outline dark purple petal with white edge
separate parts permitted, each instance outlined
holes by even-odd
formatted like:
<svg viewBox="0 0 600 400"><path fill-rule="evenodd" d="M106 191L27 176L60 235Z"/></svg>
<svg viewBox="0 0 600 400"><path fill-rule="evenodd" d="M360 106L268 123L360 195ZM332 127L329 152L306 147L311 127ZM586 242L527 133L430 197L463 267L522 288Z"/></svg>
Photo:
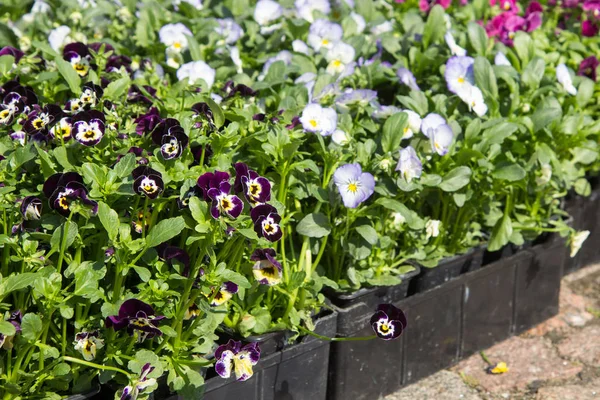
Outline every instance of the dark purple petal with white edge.
<svg viewBox="0 0 600 400"><path fill-rule="evenodd" d="M271 196L271 185L268 179L259 176L253 179L251 178L242 177L242 181L244 189L244 193L248 201L253 205L264 203L270 200Z"/></svg>
<svg viewBox="0 0 600 400"><path fill-rule="evenodd" d="M221 289L231 294L234 294L238 292L238 285L232 282L229 281L225 282L224 282Z"/></svg>
<svg viewBox="0 0 600 400"><path fill-rule="evenodd" d="M133 400L132 393L133 395L133 388L130 386L126 386L123 390L122 394L121 395L120 400Z"/></svg>
<svg viewBox="0 0 600 400"><path fill-rule="evenodd" d="M242 347L241 351L247 351L249 354L250 360L252 364L252 365L256 365L260 359L260 350L258 342L253 342Z"/></svg>
<svg viewBox="0 0 600 400"><path fill-rule="evenodd" d="M24 220L39 220L41 216L42 208L42 201L38 198L34 196L27 196L22 201L20 209L22 216Z"/></svg>
<svg viewBox="0 0 600 400"><path fill-rule="evenodd" d="M149 168L143 166L135 169L134 172L140 168L145 168L148 175L139 175L135 178L133 186L136 193L140 195L144 195L151 199L155 199L164 189L164 183L160 175L155 174L151 173L152 171L157 172Z"/></svg>
<svg viewBox="0 0 600 400"><path fill-rule="evenodd" d="M215 372L221 377L226 379L230 377L233 366L235 354L230 350L222 350L215 364Z"/></svg>
<svg viewBox="0 0 600 400"><path fill-rule="evenodd" d="M404 312L391 304L380 304L378 307L374 315L372 316L370 321L372 328L378 337L385 340L391 340L400 336L407 326L407 321Z"/></svg>

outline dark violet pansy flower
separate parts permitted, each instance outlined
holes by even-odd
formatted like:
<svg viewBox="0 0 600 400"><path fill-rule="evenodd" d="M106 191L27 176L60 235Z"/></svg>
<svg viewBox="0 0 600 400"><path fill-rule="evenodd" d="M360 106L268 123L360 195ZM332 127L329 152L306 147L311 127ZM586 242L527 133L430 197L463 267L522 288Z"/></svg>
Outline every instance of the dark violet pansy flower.
<svg viewBox="0 0 600 400"><path fill-rule="evenodd" d="M151 338L163 335L158 326L160 321L166 317L162 316L156 316L151 306L137 299L128 299L121 306L117 316L110 316L106 318L105 323L107 328L113 328L116 332L125 328L130 336L134 335L134 331L138 331L138 342L142 342L147 338Z"/></svg>
<svg viewBox="0 0 600 400"><path fill-rule="evenodd" d="M72 118L74 138L80 143L86 146L93 146L99 143L103 137L105 132L105 117L103 113L95 110L92 110L84 112L78 114Z"/></svg>
<svg viewBox="0 0 600 400"><path fill-rule="evenodd" d="M156 379L152 378L148 378L148 376L155 368L150 363L146 363L141 369L140 378L136 382L125 387L121 393L120 400L136 400L140 394L144 392L148 388L157 384Z"/></svg>
<svg viewBox="0 0 600 400"><path fill-rule="evenodd" d="M222 181L217 188L210 188L208 191L208 196L212 201L211 214L213 218L218 219L220 215L224 214L234 219L238 217L243 210L243 202L236 196L229 193L231 189L231 184L227 181Z"/></svg>
<svg viewBox="0 0 600 400"><path fill-rule="evenodd" d="M256 262L253 267L253 274L256 280L261 284L272 286L279 284L282 278L282 265L275 259L276 253L275 249L268 248L266 249L256 249L249 259Z"/></svg>
<svg viewBox="0 0 600 400"><path fill-rule="evenodd" d="M136 133L141 136L149 133L153 131L162 120L156 107L152 107L147 113L139 116L133 121L137 124L136 129Z"/></svg>
<svg viewBox="0 0 600 400"><path fill-rule="evenodd" d="M252 377L253 373L252 367L257 364L260 358L260 349L257 342L250 343L242 347L241 342L230 339L227 344L219 346L215 352L215 359L217 360L215 364L215 371L223 378L229 378L233 370L238 381L245 381Z"/></svg>
<svg viewBox="0 0 600 400"><path fill-rule="evenodd" d="M86 83L82 88L82 93L79 98L84 108L88 111L91 107L95 107L104 94L104 91L101 86L90 83Z"/></svg>
<svg viewBox="0 0 600 400"><path fill-rule="evenodd" d="M227 81L223 89L226 94L228 98L232 97L239 93L243 97L247 97L256 96L258 92L247 86L242 84L236 84L232 81Z"/></svg>
<svg viewBox="0 0 600 400"><path fill-rule="evenodd" d="M137 194L146 196L151 199L155 199L164 189L164 185L161 174L157 171L147 166L139 166L131 172L134 179L134 190Z"/></svg>
<svg viewBox="0 0 600 400"><path fill-rule="evenodd" d="M201 161L205 165L209 165L210 158L213 154L212 148L207 144L205 151L201 145L196 146L191 146L190 149L194 158L194 163L191 165L200 165ZM204 151L204 158L202 161L202 154Z"/></svg>
<svg viewBox="0 0 600 400"><path fill-rule="evenodd" d="M21 332L22 313L20 311L16 311L11 313L10 317L5 321L10 323L14 326L15 330L15 335L5 335L0 332L0 348L4 348L5 350L9 350L13 348L13 340L16 335Z"/></svg>
<svg viewBox="0 0 600 400"><path fill-rule="evenodd" d="M160 259L161 259L171 266L172 266L175 261L183 265L182 275L186 276L189 272L190 258L187 252L179 247L162 244L156 248L158 254Z"/></svg>
<svg viewBox="0 0 600 400"><path fill-rule="evenodd" d="M129 57L122 55L112 55L108 57L105 69L106 72L118 72L123 66L129 75L132 71L131 66L132 61Z"/></svg>
<svg viewBox="0 0 600 400"><path fill-rule="evenodd" d="M262 204L253 208L250 213L254 224L254 229L259 237L263 237L271 242L275 242L281 239L282 235L282 231L280 225L281 218L278 214L276 208L267 204Z"/></svg>
<svg viewBox="0 0 600 400"><path fill-rule="evenodd" d="M297 126L301 124L299 116L294 116L292 119L290 124L286 125L286 129L291 130L292 130Z"/></svg>
<svg viewBox="0 0 600 400"><path fill-rule="evenodd" d="M599 30L597 25L593 22L589 20L587 20L582 22L581 28L582 32L582 36L587 37L593 37L597 35Z"/></svg>
<svg viewBox="0 0 600 400"><path fill-rule="evenodd" d="M137 161L136 161L138 165L147 165L149 162L148 157L151 155L142 148L133 146L127 151L127 153L131 153L135 155ZM119 155L117 158L117 162L119 162L123 156L124 155Z"/></svg>
<svg viewBox="0 0 600 400"><path fill-rule="evenodd" d="M0 88L0 99L2 100L0 104L0 125L11 125L15 118L21 116L21 114L30 112L33 105L37 104L37 97L34 93L31 88L20 85L18 81L14 80L6 83Z"/></svg>
<svg viewBox="0 0 600 400"><path fill-rule="evenodd" d="M161 154L165 160L169 160L179 157L187 146L189 142L189 140L183 129L177 120L172 118L167 118L158 124L152 132L152 139L154 144L161 146Z"/></svg>
<svg viewBox="0 0 600 400"><path fill-rule="evenodd" d="M86 361L91 361L95 359L96 354L97 350L103 348L104 344L104 340L99 338L99 334L96 330L92 332L83 332L77 333L75 337L74 348L75 350L80 352Z"/></svg>
<svg viewBox="0 0 600 400"><path fill-rule="evenodd" d="M41 216L42 210L42 201L38 198L34 196L28 196L23 199L21 205L20 210L24 220L39 220Z"/></svg>
<svg viewBox="0 0 600 400"><path fill-rule="evenodd" d="M594 56L590 56L583 60L581 63L577 74L580 76L585 76L595 81L597 76L596 71L600 63L598 59Z"/></svg>
<svg viewBox="0 0 600 400"><path fill-rule="evenodd" d="M399 337L406 328L407 326L407 320L403 311L396 307L390 304L380 304L377 308L376 313L371 318L370 323L374 331L379 338L386 340L391 340Z"/></svg>
<svg viewBox="0 0 600 400"><path fill-rule="evenodd" d="M15 59L15 63L18 63L23 56L24 56L24 52L20 50L10 46L7 46L0 49L0 56L9 55L13 56Z"/></svg>
<svg viewBox="0 0 600 400"><path fill-rule="evenodd" d="M214 172L209 172L205 173L199 177L197 181L197 185L202 192L203 199L207 201L212 201L208 193L210 189L215 188L219 189L221 182L228 182L230 177L229 173L218 170Z"/></svg>
<svg viewBox="0 0 600 400"><path fill-rule="evenodd" d="M234 294L238 293L238 285L232 282L228 281L225 282L214 296L210 304L212 306L219 306L223 304L232 298Z"/></svg>
<svg viewBox="0 0 600 400"><path fill-rule="evenodd" d="M91 55L89 51L88 46L80 42L74 42L76 43L71 43L65 46L63 50L63 56L64 60L69 61L78 75L82 76L86 76L90 68L91 64Z"/></svg>
<svg viewBox="0 0 600 400"><path fill-rule="evenodd" d="M96 42L88 44L88 48L96 53L103 53L101 54L112 52L114 53L114 47L111 45L107 43L101 42Z"/></svg>
<svg viewBox="0 0 600 400"><path fill-rule="evenodd" d="M27 116L27 118L23 125L23 129L27 134L32 135L40 134L46 136L48 135L49 129L54 123L62 118L63 112L59 106L51 104L48 104L42 108L37 105L33 105L33 109Z"/></svg>
<svg viewBox="0 0 600 400"><path fill-rule="evenodd" d="M153 104L153 101L136 85L132 85L128 91L127 100L132 103L141 103L145 104L149 106ZM148 85L144 85L143 88L146 93L152 97L156 97L156 89ZM159 114L156 112L157 116Z"/></svg>
<svg viewBox="0 0 600 400"><path fill-rule="evenodd" d="M83 184L83 178L77 173L71 171L66 173L58 173L50 176L43 185L43 192L48 199L50 207L64 216L68 216L70 212L70 205L72 201L79 199L84 204L92 207L92 212L96 215L98 207L98 203L92 200L87 197L87 190Z"/></svg>
<svg viewBox="0 0 600 400"><path fill-rule="evenodd" d="M234 187L235 192L243 192L249 203L253 206L264 203L270 200L271 196L271 185L268 179L260 176L254 171L249 169L247 165L243 163L236 163L234 167L236 171L236 177Z"/></svg>

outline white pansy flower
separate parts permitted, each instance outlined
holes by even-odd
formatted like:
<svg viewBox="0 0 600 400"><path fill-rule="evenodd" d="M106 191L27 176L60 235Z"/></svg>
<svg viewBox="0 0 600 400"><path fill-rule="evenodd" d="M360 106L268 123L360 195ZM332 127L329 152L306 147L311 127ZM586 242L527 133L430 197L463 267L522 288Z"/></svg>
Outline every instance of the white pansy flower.
<svg viewBox="0 0 600 400"><path fill-rule="evenodd" d="M192 6L198 10L202 10L204 6L203 4L203 0L173 0L173 2L174 6L178 6L182 3L186 3Z"/></svg>
<svg viewBox="0 0 600 400"><path fill-rule="evenodd" d="M240 25L230 18L224 19L217 19L218 26L214 29L217 34L223 37L224 42L227 44L232 44L238 41L244 34L244 32Z"/></svg>
<svg viewBox="0 0 600 400"><path fill-rule="evenodd" d="M339 146L342 146L348 143L349 141L348 135L343 131L339 129L336 129L331 136L332 142Z"/></svg>
<svg viewBox="0 0 600 400"><path fill-rule="evenodd" d="M292 48L294 52L303 54L308 55L310 55L310 50L307 44L301 40L295 39L292 43Z"/></svg>
<svg viewBox="0 0 600 400"><path fill-rule="evenodd" d="M331 8L329 0L296 0L294 4L295 4L296 11L299 17L304 19L312 23L314 19L313 14L314 11L317 11L323 14L327 15L331 12Z"/></svg>
<svg viewBox="0 0 600 400"><path fill-rule="evenodd" d="M450 49L452 55L459 56L466 56L467 52L466 49L463 48L458 45L450 31L447 31L445 35L444 34L444 38L447 44Z"/></svg>
<svg viewBox="0 0 600 400"><path fill-rule="evenodd" d="M590 231L586 230L585 231L581 231L574 234L571 239L570 246L570 257L573 258L578 252L583 244L590 234Z"/></svg>
<svg viewBox="0 0 600 400"><path fill-rule="evenodd" d="M401 111L405 112L408 116L407 123L402 133L402 139L407 139L412 138L414 134L419 132L421 128L422 119L421 119L420 115L415 112L411 110L406 109Z"/></svg>
<svg viewBox="0 0 600 400"><path fill-rule="evenodd" d="M359 34L363 32L365 30L366 26L366 22L363 16L353 11L350 15L351 18L354 22L356 26L356 33Z"/></svg>
<svg viewBox="0 0 600 400"><path fill-rule="evenodd" d="M409 183L415 178L419 178L422 173L422 163L418 157L416 152L412 146L405 147L407 148L400 149L399 154L399 160L395 170L399 172L402 177Z"/></svg>
<svg viewBox="0 0 600 400"><path fill-rule="evenodd" d="M203 61L195 61L184 64L180 67L177 72L177 77L180 81L187 78L190 85L192 85L200 80L204 80L210 89L214 83L216 71Z"/></svg>
<svg viewBox="0 0 600 400"><path fill-rule="evenodd" d="M399 212L396 212L392 213L393 222L393 226L397 229L399 229L406 221L405 217L400 213Z"/></svg>
<svg viewBox="0 0 600 400"><path fill-rule="evenodd" d="M577 90L573 84L571 76L568 69L565 64L559 64L556 69L556 76L558 81L569 94L573 95L577 95Z"/></svg>
<svg viewBox="0 0 600 400"><path fill-rule="evenodd" d="M438 237L440 232L441 221L437 220L428 220L425 227L426 231L426 239L429 239L433 237Z"/></svg>
<svg viewBox="0 0 600 400"><path fill-rule="evenodd" d="M550 165L548 164L543 164L541 167L541 175L535 178L536 183L538 186L542 186L548 183L550 180L552 176L552 169Z"/></svg>
<svg viewBox="0 0 600 400"><path fill-rule="evenodd" d="M213 101L218 104L221 104L223 97L217 94L213 93L211 93L210 96Z"/></svg>
<svg viewBox="0 0 600 400"><path fill-rule="evenodd" d="M243 71L243 66L241 58L239 49L236 47L231 47L230 50L230 55L232 60L234 64L237 68L236 72L241 74Z"/></svg>
<svg viewBox="0 0 600 400"><path fill-rule="evenodd" d="M495 65L512 66L512 65L504 53L500 52L498 52L495 56L494 61Z"/></svg>
<svg viewBox="0 0 600 400"><path fill-rule="evenodd" d="M343 35L342 27L338 24L322 19L320 19L311 24L309 30L308 39L308 43L315 51L319 51L321 48L325 48L329 49L333 47L334 44L340 41Z"/></svg>
<svg viewBox="0 0 600 400"><path fill-rule="evenodd" d="M71 29L64 25L62 25L50 31L48 38L49 43L52 48L53 49L58 52L63 47L71 41L69 34L71 33Z"/></svg>
<svg viewBox="0 0 600 400"><path fill-rule="evenodd" d="M275 56L270 58L265 62L261 75L259 75L258 80L262 81L268 72L270 66L276 62L281 61L286 65L290 65L292 60L292 53L286 50L283 50Z"/></svg>
<svg viewBox="0 0 600 400"><path fill-rule="evenodd" d="M261 26L266 26L281 17L283 13L283 7L275 1L271 0L259 0L256 5L254 12L254 20Z"/></svg>
<svg viewBox="0 0 600 400"><path fill-rule="evenodd" d="M181 52L187 49L188 45L187 36L193 36L191 31L187 27L181 23L176 23L174 24L167 24L160 28L159 33L159 37L160 41L174 52Z"/></svg>
<svg viewBox="0 0 600 400"><path fill-rule="evenodd" d="M174 47L168 47L165 52L166 56L166 64L170 67L176 69L180 67L184 60L181 51L173 48Z"/></svg>
<svg viewBox="0 0 600 400"><path fill-rule="evenodd" d="M393 31L393 26L392 22L388 21L386 21L382 23L371 28L371 33L374 35L380 35L389 32Z"/></svg>
<svg viewBox="0 0 600 400"><path fill-rule="evenodd" d="M467 84L463 90L458 93L459 97L469 106L469 109L476 113L480 117L486 114L488 109L484 101L483 94L480 89L473 85Z"/></svg>
<svg viewBox="0 0 600 400"><path fill-rule="evenodd" d="M326 57L327 61L329 62L326 70L328 74L334 75L342 73L345 71L346 67L354 61L355 53L353 46L342 42L338 42L327 52Z"/></svg>
<svg viewBox="0 0 600 400"><path fill-rule="evenodd" d="M324 136L329 136L337 129L337 114L333 108L325 108L316 103L311 103L305 107L300 118L300 121L305 131L309 132L318 133Z"/></svg>
<svg viewBox="0 0 600 400"><path fill-rule="evenodd" d="M43 1L37 0L36 0L33 5L30 11L33 14L46 14L51 9L50 5Z"/></svg>

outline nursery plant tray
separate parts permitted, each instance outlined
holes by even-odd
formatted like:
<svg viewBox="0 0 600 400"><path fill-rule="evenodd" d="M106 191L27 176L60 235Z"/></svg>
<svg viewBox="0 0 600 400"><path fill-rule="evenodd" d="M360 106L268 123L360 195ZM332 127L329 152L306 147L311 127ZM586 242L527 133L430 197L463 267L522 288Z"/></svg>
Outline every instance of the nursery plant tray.
<svg viewBox="0 0 600 400"><path fill-rule="evenodd" d="M408 328L399 339L391 341L334 342L331 347L328 393L328 399L335 400L350 399L357 400L378 398L454 364L461 359L531 327L558 313L558 297L566 249L564 242L553 236L548 242L520 251L509 257L503 258L484 268L464 274L439 286L407 298L391 301L406 312L408 320ZM374 310L357 304L347 308L338 309L338 325L346 330L341 333L345 336L364 336L373 334L368 322Z"/></svg>

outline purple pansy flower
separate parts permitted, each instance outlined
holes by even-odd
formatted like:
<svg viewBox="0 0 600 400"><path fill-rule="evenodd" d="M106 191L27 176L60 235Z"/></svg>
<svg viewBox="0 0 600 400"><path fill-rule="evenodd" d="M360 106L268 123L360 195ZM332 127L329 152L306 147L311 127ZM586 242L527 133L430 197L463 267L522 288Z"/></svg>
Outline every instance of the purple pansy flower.
<svg viewBox="0 0 600 400"><path fill-rule="evenodd" d="M211 200L208 193L210 189L219 188L222 182L228 182L230 177L229 173L218 170L214 172L209 172L205 173L199 177L197 181L197 185L202 192L203 199L207 201Z"/></svg>
<svg viewBox="0 0 600 400"><path fill-rule="evenodd" d="M133 121L137 124L136 129L136 133L141 136L149 133L153 131L162 120L156 107L151 107L149 111L145 114L139 116Z"/></svg>
<svg viewBox="0 0 600 400"><path fill-rule="evenodd" d="M187 252L179 247L162 244L156 248L159 258L166 262L168 265L173 266L173 262L176 261L184 266L182 275L187 276L189 270L190 262L190 258Z"/></svg>
<svg viewBox="0 0 600 400"><path fill-rule="evenodd" d="M149 106L153 104L153 102L137 85L133 85L129 88L127 96L127 100L132 103L141 103L145 104ZM156 89L148 85L144 85L143 88L146 93L152 97L156 98ZM159 114L156 112L157 116Z"/></svg>
<svg viewBox="0 0 600 400"><path fill-rule="evenodd" d="M260 358L260 349L257 342L250 343L242 347L241 342L230 339L226 345L219 346L215 352L215 359L217 360L215 364L215 370L222 378L229 378L233 369L238 381L245 381L252 377L253 373L252 367L257 364Z"/></svg>
<svg viewBox="0 0 600 400"><path fill-rule="evenodd" d="M134 335L134 331L138 331L138 342L142 342L147 338L151 338L163 335L158 326L160 321L166 317L155 315L154 309L149 305L137 299L128 299L121 306L117 316L110 316L106 318L105 323L107 328L113 328L116 332L125 328L130 336Z"/></svg>
<svg viewBox="0 0 600 400"><path fill-rule="evenodd" d="M37 135L48 136L49 130L55 122L61 119L63 115L63 110L58 106L53 104L49 104L43 107L34 104L23 125L23 131L32 136Z"/></svg>
<svg viewBox="0 0 600 400"><path fill-rule="evenodd" d="M335 183L342 198L344 205L349 208L355 208L361 203L365 201L374 193L375 183L373 175L362 171L360 164L356 163L354 164L348 164L338 167L333 176L334 183Z"/></svg>
<svg viewBox="0 0 600 400"><path fill-rule="evenodd" d="M131 66L132 61L130 57L122 55L116 55L112 54L114 55L109 56L105 67L105 71L110 73L111 72L119 72L122 67L124 67L127 73L131 74L132 71Z"/></svg>
<svg viewBox="0 0 600 400"><path fill-rule="evenodd" d="M72 137L73 131L73 121L71 117L62 117L49 131L50 137L55 138L61 138L62 141L65 142L69 141Z"/></svg>
<svg viewBox="0 0 600 400"><path fill-rule="evenodd" d="M187 146L189 142L188 136L185 133L178 120L171 118L167 118L159 123L152 132L152 140L154 144L161 146L161 154L164 160L174 159L179 157Z"/></svg>
<svg viewBox="0 0 600 400"><path fill-rule="evenodd" d="M583 60L580 65L577 75L581 76L585 76L595 81L597 76L596 71L600 63L598 59L594 56L590 56Z"/></svg>
<svg viewBox="0 0 600 400"><path fill-rule="evenodd" d="M101 86L90 83L86 83L82 88L82 93L79 98L81 104L84 110L89 110L97 105L102 97L104 93L104 91Z"/></svg>
<svg viewBox="0 0 600 400"><path fill-rule="evenodd" d="M135 192L140 195L144 195L151 199L155 199L164 189L164 183L162 179L162 175L158 171L146 166L139 166L132 171L132 175L134 179L133 187Z"/></svg>
<svg viewBox="0 0 600 400"><path fill-rule="evenodd" d="M1 49L0 50L0 56L9 55L13 56L15 60L15 64L16 62L17 64L24 55L24 52L11 46L6 46Z"/></svg>
<svg viewBox="0 0 600 400"><path fill-rule="evenodd" d="M260 176L254 171L249 169L247 165L243 163L236 163L234 167L236 171L236 177L234 185L234 191L238 193L243 192L246 198L251 205L254 206L265 203L271 199L271 185L268 179Z"/></svg>
<svg viewBox="0 0 600 400"><path fill-rule="evenodd" d="M402 67L397 70L396 74L400 82L401 83L407 86L411 89L413 90L420 91L420 89L416 81L416 79L412 72L406 68Z"/></svg>
<svg viewBox="0 0 600 400"><path fill-rule="evenodd" d="M10 316L6 321L12 324L15 329L15 334L11 335L5 335L0 332L0 348L5 348L3 349L9 350L13 348L13 340L16 335L21 332L22 315L21 311L12 312Z"/></svg>
<svg viewBox="0 0 600 400"><path fill-rule="evenodd" d="M146 363L142 368L140 374L140 378L133 384L126 386L120 396L120 400L136 400L140 394L147 390L150 387L156 385L156 379L152 378L148 378L148 375L153 372L154 368L150 363Z"/></svg>
<svg viewBox="0 0 600 400"><path fill-rule="evenodd" d="M228 281L223 283L221 287L214 296L210 304L212 306L219 306L223 304L232 298L234 294L238 293L238 285L232 282Z"/></svg>
<svg viewBox="0 0 600 400"><path fill-rule="evenodd" d="M266 239L271 242L275 242L281 239L282 235L282 230L279 224L281 220L281 218L274 207L268 204L262 204L253 208L250 213L252 219L254 224L254 229L258 236Z"/></svg>
<svg viewBox="0 0 600 400"><path fill-rule="evenodd" d="M474 60L472 57L464 56L455 56L450 58L446 64L445 77L449 91L459 95L470 88L475 83L473 70Z"/></svg>
<svg viewBox="0 0 600 400"><path fill-rule="evenodd" d="M45 182L43 186L43 192L48 199L50 207L64 216L69 216L71 202L78 199L84 204L92 207L92 212L96 215L98 207L98 203L88 198L87 195L88 191L83 184L83 178L77 173L71 171L66 173L58 173L50 176Z"/></svg>
<svg viewBox="0 0 600 400"><path fill-rule="evenodd" d="M593 37L597 35L599 30L596 24L589 20L587 20L582 22L581 28L582 32L582 36L587 37Z"/></svg>
<svg viewBox="0 0 600 400"><path fill-rule="evenodd" d="M266 249L256 249L249 259L256 262L253 267L253 274L256 280L261 284L272 286L279 284L282 279L282 265L275 259L276 251L270 247Z"/></svg>
<svg viewBox="0 0 600 400"><path fill-rule="evenodd" d="M370 321L372 328L378 337L385 340L390 340L398 338L407 327L407 319L403 311L396 307L390 304L380 304L377 308L376 313L372 316Z"/></svg>
<svg viewBox="0 0 600 400"><path fill-rule="evenodd" d="M80 42L74 42L76 43L71 43L65 46L63 50L63 56L64 60L69 61L78 75L82 76L86 76L90 68L91 55L89 51L88 46Z"/></svg>
<svg viewBox="0 0 600 400"><path fill-rule="evenodd" d="M230 194L231 184L227 181L222 181L217 188L210 188L207 193L209 198L212 200L211 215L217 220L223 213L234 219L238 217L243 210L243 203L239 197Z"/></svg>
<svg viewBox="0 0 600 400"><path fill-rule="evenodd" d="M77 141L83 145L88 146L94 146L100 142L104 135L105 131L105 117L102 112L94 110L82 112L73 117L71 122L73 127L74 136Z"/></svg>
<svg viewBox="0 0 600 400"><path fill-rule="evenodd" d="M38 198L34 196L28 196L23 199L20 207L20 211L22 216L24 220L28 221L29 220L39 220L41 216L42 210L42 201Z"/></svg>
<svg viewBox="0 0 600 400"><path fill-rule="evenodd" d="M258 92L247 86L242 84L236 84L232 81L227 81L222 90L227 94L226 98L232 97L239 93L243 97L247 97L256 96Z"/></svg>

